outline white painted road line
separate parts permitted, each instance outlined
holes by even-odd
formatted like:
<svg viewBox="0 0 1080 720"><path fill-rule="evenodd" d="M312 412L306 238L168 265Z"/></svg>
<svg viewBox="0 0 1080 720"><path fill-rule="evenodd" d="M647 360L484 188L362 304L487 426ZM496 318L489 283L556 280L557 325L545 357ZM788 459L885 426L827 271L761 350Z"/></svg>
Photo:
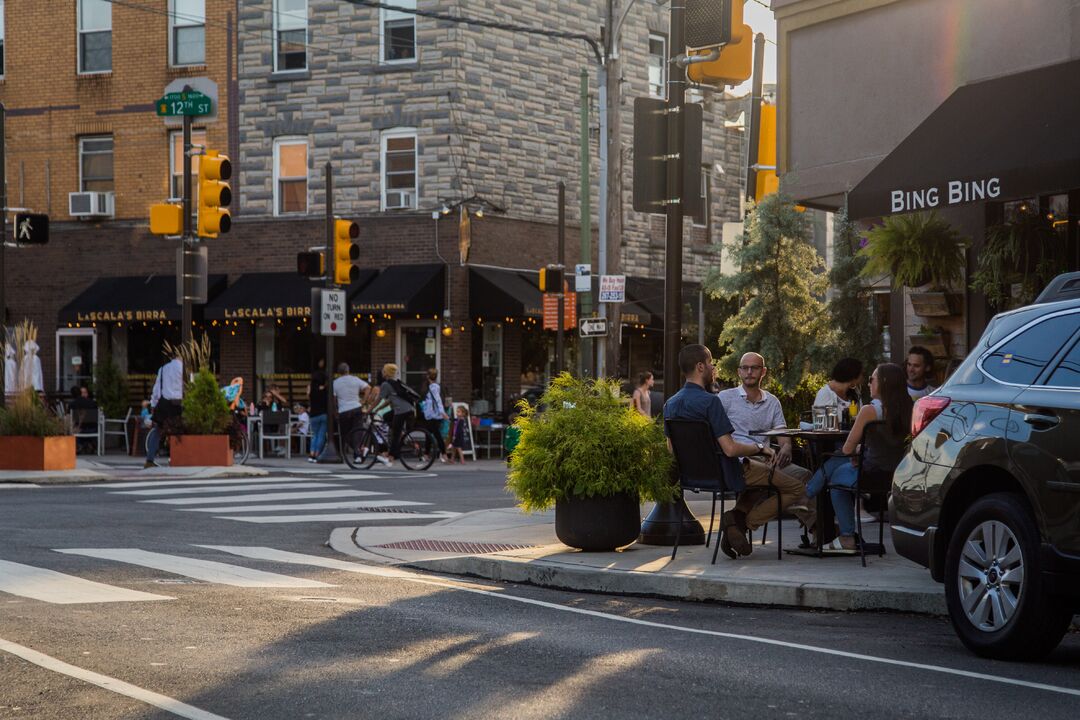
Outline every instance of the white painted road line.
<svg viewBox="0 0 1080 720"><path fill-rule="evenodd" d="M0 483L0 490L5 489L39 488L40 486L36 484L26 483Z"/></svg>
<svg viewBox="0 0 1080 720"><path fill-rule="evenodd" d="M242 485L233 485L221 487L175 488L134 490L130 491L115 491L110 494L140 496L159 496L210 493L236 492L258 490L318 488L324 488L345 487L338 483L329 483L304 481L305 482L261 483Z"/></svg>
<svg viewBox="0 0 1080 720"><path fill-rule="evenodd" d="M363 574L373 574L372 571L382 569L351 562L325 557L290 552L267 547L251 546L232 546L198 545L196 546L215 550L252 559L319 567ZM398 577L391 574L390 577Z"/></svg>
<svg viewBox="0 0 1080 720"><path fill-rule="evenodd" d="M0 638L0 651L6 652L45 669L74 678L161 709L180 717L190 720L229 720L224 717L126 682L78 667L18 644Z"/></svg>
<svg viewBox="0 0 1080 720"><path fill-rule="evenodd" d="M130 548L76 548L72 549L55 549L55 552L99 558L151 568L208 582L239 587L296 588L334 587L321 582L271 573L213 561L169 555Z"/></svg>
<svg viewBox="0 0 1080 720"><path fill-rule="evenodd" d="M104 584L46 569L0 560L0 591L10 594L56 604L71 604L171 600L175 598L162 595L157 595Z"/></svg>
<svg viewBox="0 0 1080 720"><path fill-rule="evenodd" d="M436 511L432 513L398 513L376 512L367 513L319 514L272 516L215 516L216 519L223 519L262 524L276 524L306 522L347 522L375 520L380 521L405 520L410 521L425 519L443 519L460 515L460 513L445 511Z"/></svg>
<svg viewBox="0 0 1080 720"><path fill-rule="evenodd" d="M220 497L180 498L149 500L142 500L138 502L172 505L185 505L260 502L266 501L316 499L325 499L349 497L367 497L375 495L384 495L388 493L369 491L347 490L331 490L327 491L269 493Z"/></svg>
<svg viewBox="0 0 1080 720"><path fill-rule="evenodd" d="M104 483L81 486L88 488L123 488L127 489L138 488L148 488L178 486L243 485L255 482L265 483L299 482L298 478L284 476L282 477L248 477L208 479L178 479L174 480L164 479L148 481L116 482Z"/></svg>
<svg viewBox="0 0 1080 720"><path fill-rule="evenodd" d="M381 507L418 506L432 504L422 502L391 500L358 500L317 503L301 503L242 505L223 507L213 507L181 508L180 511L193 512L216 513L303 510L321 510Z"/></svg>

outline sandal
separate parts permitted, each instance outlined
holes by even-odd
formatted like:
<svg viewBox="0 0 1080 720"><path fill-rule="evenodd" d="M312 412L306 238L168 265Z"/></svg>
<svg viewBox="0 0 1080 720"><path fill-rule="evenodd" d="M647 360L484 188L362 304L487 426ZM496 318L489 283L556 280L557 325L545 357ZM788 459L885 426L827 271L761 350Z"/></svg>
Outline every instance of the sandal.
<svg viewBox="0 0 1080 720"><path fill-rule="evenodd" d="M839 538L835 538L832 542L824 546L822 550L823 554L830 555L854 555L858 554L858 550L853 548L845 548L841 543Z"/></svg>

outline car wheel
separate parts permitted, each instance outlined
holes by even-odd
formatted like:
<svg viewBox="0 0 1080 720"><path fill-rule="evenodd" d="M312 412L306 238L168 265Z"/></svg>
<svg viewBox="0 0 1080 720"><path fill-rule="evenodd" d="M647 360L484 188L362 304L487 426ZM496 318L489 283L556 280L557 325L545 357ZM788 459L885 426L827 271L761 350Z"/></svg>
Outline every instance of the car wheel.
<svg viewBox="0 0 1080 720"><path fill-rule="evenodd" d="M945 586L947 605L952 625L963 643L978 655L999 659L1033 659L1047 654L1057 646L1067 629L1072 617L1071 608L1045 591L1041 580L1038 532L1034 521L1021 498L1015 494L997 493L980 498L964 514L951 537L946 557Z"/></svg>

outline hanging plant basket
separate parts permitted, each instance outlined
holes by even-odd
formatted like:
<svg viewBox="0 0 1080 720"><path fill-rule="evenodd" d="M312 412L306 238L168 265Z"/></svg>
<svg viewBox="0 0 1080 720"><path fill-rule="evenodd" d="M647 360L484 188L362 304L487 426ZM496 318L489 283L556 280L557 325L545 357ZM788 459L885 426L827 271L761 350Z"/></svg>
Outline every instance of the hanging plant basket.
<svg viewBox="0 0 1080 720"><path fill-rule="evenodd" d="M923 333L909 336L909 346L921 346L926 348L933 354L936 359L947 359L951 357L951 344L948 332L936 332L927 334Z"/></svg>
<svg viewBox="0 0 1080 720"><path fill-rule="evenodd" d="M910 294L911 303L915 314L924 317L941 317L952 316L960 314L962 306L962 300L959 294L936 291L928 292L916 292Z"/></svg>

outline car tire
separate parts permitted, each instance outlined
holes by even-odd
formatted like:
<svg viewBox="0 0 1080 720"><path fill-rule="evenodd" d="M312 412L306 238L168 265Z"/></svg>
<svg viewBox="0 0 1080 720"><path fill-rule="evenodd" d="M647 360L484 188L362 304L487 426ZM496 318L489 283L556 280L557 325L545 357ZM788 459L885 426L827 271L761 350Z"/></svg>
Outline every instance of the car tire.
<svg viewBox="0 0 1080 720"><path fill-rule="evenodd" d="M1062 601L1046 592L1041 577L1040 538L1035 522L1021 497L1010 493L996 493L978 499L963 515L951 536L946 556L945 583L947 606L953 627L965 646L980 656L1006 660L1024 660L1042 657L1058 646L1071 621L1073 611Z"/></svg>

